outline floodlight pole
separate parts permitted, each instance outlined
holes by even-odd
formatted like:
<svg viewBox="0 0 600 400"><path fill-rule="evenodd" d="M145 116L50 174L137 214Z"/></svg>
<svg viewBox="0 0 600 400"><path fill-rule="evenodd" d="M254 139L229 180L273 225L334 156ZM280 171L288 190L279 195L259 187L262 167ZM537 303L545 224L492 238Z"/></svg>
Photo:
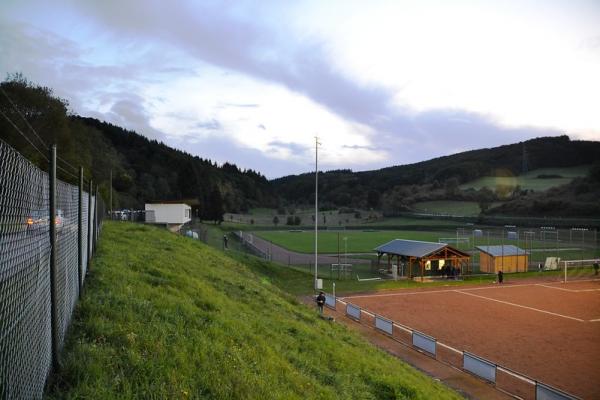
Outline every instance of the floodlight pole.
<svg viewBox="0 0 600 400"><path fill-rule="evenodd" d="M319 144L317 135L315 138L315 219L314 217L315 225L315 269L314 286L315 290L318 289L318 148Z"/></svg>
<svg viewBox="0 0 600 400"><path fill-rule="evenodd" d="M113 217L113 203L112 194L113 196L112 189L112 167L110 170L109 186L110 186L109 204L110 214L110 218L112 221Z"/></svg>

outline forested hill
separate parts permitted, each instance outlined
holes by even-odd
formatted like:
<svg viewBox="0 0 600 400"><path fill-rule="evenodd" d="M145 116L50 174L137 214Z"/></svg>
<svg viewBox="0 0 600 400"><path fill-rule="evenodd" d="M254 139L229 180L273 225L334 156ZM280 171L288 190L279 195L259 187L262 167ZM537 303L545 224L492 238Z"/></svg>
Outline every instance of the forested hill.
<svg viewBox="0 0 600 400"><path fill-rule="evenodd" d="M207 212L218 203L227 211L242 211L254 206L275 206L269 183L265 177L253 170L240 170L235 164L227 163L220 166L213 162L169 147L161 143L120 127L89 118L84 118L68 113L68 102L55 96L50 88L38 86L28 81L20 75L14 75L1 83L0 109L10 120L0 117L0 138L15 148L43 169L47 171L46 146L56 143L59 157L58 172L60 179L75 183L78 166L83 166L86 179L92 179L98 184L102 195L107 201L111 170L113 178L113 203L115 208L141 208L146 201L153 200L197 199L201 205L200 212Z"/></svg>
<svg viewBox="0 0 600 400"><path fill-rule="evenodd" d="M518 187L510 188L510 196L459 190L459 185L484 176L517 176L523 172L543 168L569 167L595 163L600 159L600 142L570 140L568 136L538 138L519 143L492 148L470 151L412 164L385 168L378 170L359 172L348 170L338 170L325 172L319 175L319 192L320 200L324 206L342 206L382 208L389 213L410 209L410 204L419 201L449 199L478 201L482 196L489 197L488 201L499 200L508 200L525 194ZM281 197L290 202L311 203L314 190L314 173L288 176L271 181L273 188ZM599 186L600 182L593 181L591 185Z"/></svg>
<svg viewBox="0 0 600 400"><path fill-rule="evenodd" d="M128 131L114 125L91 118L73 117L80 122L101 132L123 160L127 168L121 172L113 182L114 188L136 199L200 199L201 203L211 202L215 187L222 198L224 209L232 212L245 211L254 206L275 206L268 181L264 176L252 170L241 170L235 164L227 162L220 166L213 162L170 147L161 142L149 139L132 131ZM133 183L136 189L129 189Z"/></svg>

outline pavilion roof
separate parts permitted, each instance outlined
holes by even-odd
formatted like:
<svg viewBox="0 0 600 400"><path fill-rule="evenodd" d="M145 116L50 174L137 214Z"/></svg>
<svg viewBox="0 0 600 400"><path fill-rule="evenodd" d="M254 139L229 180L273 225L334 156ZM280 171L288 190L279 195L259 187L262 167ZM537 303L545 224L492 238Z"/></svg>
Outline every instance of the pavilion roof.
<svg viewBox="0 0 600 400"><path fill-rule="evenodd" d="M449 245L444 243L440 243L420 241L400 239L395 239L376 248L374 250L379 253L383 253L406 256L421 258L436 252Z"/></svg>

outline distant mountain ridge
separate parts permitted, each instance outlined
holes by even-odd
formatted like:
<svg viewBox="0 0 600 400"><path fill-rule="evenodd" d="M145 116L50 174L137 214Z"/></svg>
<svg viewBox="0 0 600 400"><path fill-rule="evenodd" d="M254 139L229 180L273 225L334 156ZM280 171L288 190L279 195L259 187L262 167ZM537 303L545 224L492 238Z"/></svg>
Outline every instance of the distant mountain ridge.
<svg viewBox="0 0 600 400"><path fill-rule="evenodd" d="M314 172L287 176L269 181L259 172L241 169L229 161L220 166L209 160L178 150L129 130L95 119L69 114L67 102L54 96L51 89L34 85L18 74L0 84L11 100L0 95L0 109L24 131L29 132L20 117L24 116L46 144L56 143L60 158L75 167L83 166L86 178L98 183L102 196L108 200L109 177L112 172L114 208L140 208L148 200L198 199L201 212L211 209L216 202L227 212L244 212L253 207L278 207L310 205L314 200ZM319 179L319 201L323 208L355 207L380 209L389 215L411 210L411 204L421 201L444 200L468 200L481 202L482 211L488 212L486 204L500 199L505 202L502 208L488 211L524 215L541 212L563 215L600 215L600 141L570 140L567 136L539 138L493 148L474 150L411 164L388 167L377 170L357 172L343 169L321 173ZM504 176L517 175L525 169L552 168L594 164L588 178L579 178L550 194L555 197L550 199L518 187L498 188L493 192L488 190L460 189L459 185L484 176ZM43 153L38 153L5 118L0 118L0 137L44 169L47 165ZM61 164L62 179L69 180L77 172L74 167L69 175L62 172L72 167Z"/></svg>
<svg viewBox="0 0 600 400"><path fill-rule="evenodd" d="M390 213L409 210L412 202L434 200L478 200L482 197L477 191L458 191L458 185L486 176L518 176L526 167L527 171L542 168L570 167L594 163L600 161L600 141L572 140L567 136L537 138L518 143L496 147L469 151L411 164L383 168L378 170L355 172L348 170L337 170L324 172L319 175L319 198L324 207L339 206L383 208ZM271 181L272 187L285 201L310 204L314 189L314 172L283 177ZM598 185L590 181L593 193ZM515 188L522 195L527 195Z"/></svg>

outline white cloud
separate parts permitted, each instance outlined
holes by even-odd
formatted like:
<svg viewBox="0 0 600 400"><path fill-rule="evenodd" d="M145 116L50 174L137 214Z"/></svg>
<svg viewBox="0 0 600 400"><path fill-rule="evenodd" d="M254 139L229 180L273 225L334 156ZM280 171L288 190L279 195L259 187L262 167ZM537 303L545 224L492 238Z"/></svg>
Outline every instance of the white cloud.
<svg viewBox="0 0 600 400"><path fill-rule="evenodd" d="M216 135L225 135L240 145L264 152L266 156L279 159L306 160L312 153L298 150L312 148L315 136L319 136L321 143L321 160L325 165L338 166L350 161L355 165L367 165L385 161L387 152L372 147L373 129L358 123L348 122L302 95L290 91L278 85L264 83L233 73L224 74L217 69L204 67L197 77L171 81L167 87L161 84L147 87L143 95L147 98L163 97L163 101L157 104L151 122L153 126L175 139L179 137L194 137L198 140ZM217 121L221 129L217 130L198 125L198 121ZM272 143L285 143L289 146L273 146Z"/></svg>
<svg viewBox="0 0 600 400"><path fill-rule="evenodd" d="M600 138L600 114L596 110L600 97L600 53L596 45L600 29L600 7L589 2L557 3L516 2L377 2L367 7L360 3L352 2L341 11L333 5L325 6L317 5L309 21L313 35L327 38L337 67L346 75L365 84L378 84L393 89L396 107L412 110L413 114L436 109L461 109L486 115L498 122L512 127L531 126L559 128L579 136ZM332 24L330 18L336 18L341 22Z"/></svg>
<svg viewBox="0 0 600 400"><path fill-rule="evenodd" d="M320 159L324 168L366 169L417 161L465 149L487 147L565 131L578 137L600 140L600 86L599 7L597 2L545 3L543 9L536 1L493 2L386 1L302 2L179 3L177 7L139 0L90 2L68 0L49 3L11 1L0 6L0 74L22 70L31 80L55 88L58 94L70 100L75 112L104 118L205 157L240 162L243 167L278 165L269 176L312 169L314 136L321 137Z"/></svg>

